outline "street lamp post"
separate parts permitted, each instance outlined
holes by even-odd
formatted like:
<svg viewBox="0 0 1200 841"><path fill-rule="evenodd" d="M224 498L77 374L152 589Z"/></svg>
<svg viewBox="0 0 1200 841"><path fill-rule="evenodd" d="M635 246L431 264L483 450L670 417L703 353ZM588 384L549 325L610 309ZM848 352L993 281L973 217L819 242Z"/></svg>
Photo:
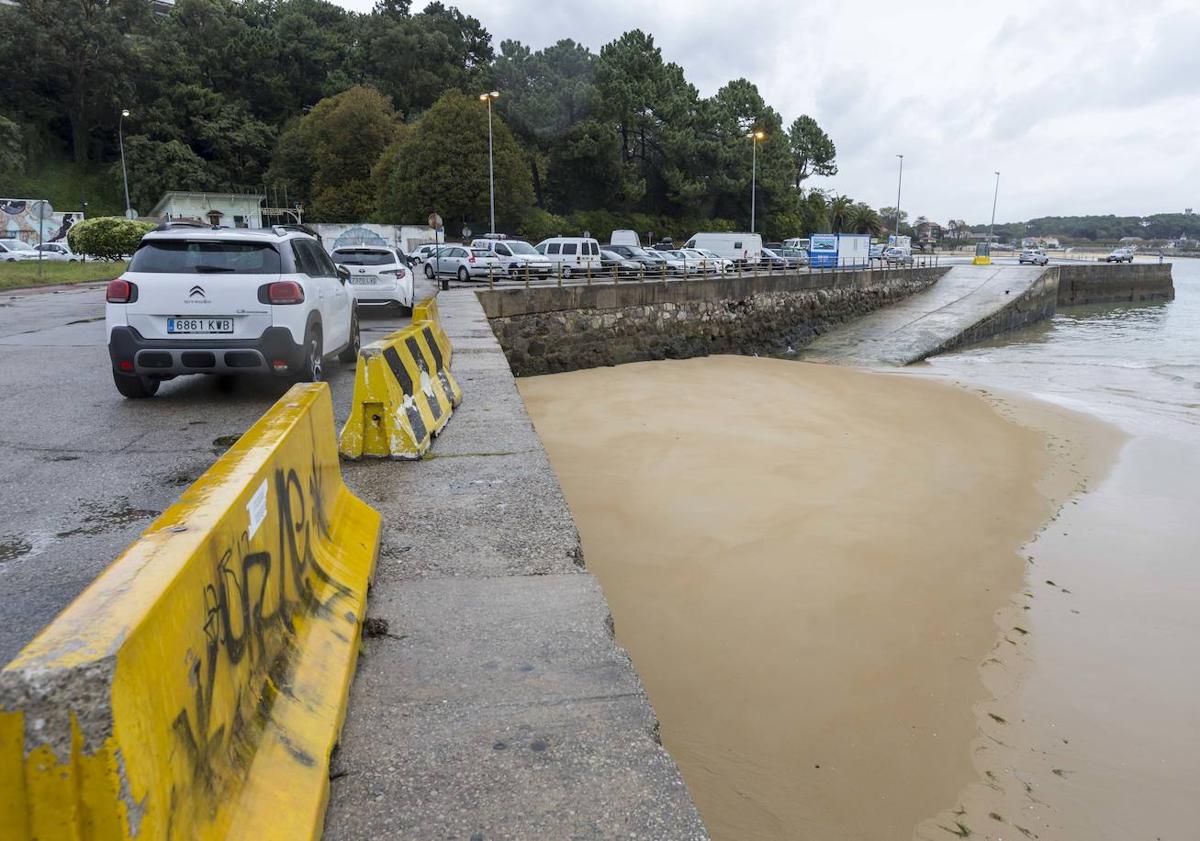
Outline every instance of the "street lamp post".
<svg viewBox="0 0 1200 841"><path fill-rule="evenodd" d="M900 207L902 182L903 164L904 154L897 154L896 156L899 160L899 170L895 219L894 234L898 245L900 218Z"/></svg>
<svg viewBox="0 0 1200 841"><path fill-rule="evenodd" d="M751 220L750 233L755 233L756 189L756 168L757 146L758 142L765 138L765 133L760 130L750 132L745 136L752 141L752 183L751 206Z"/></svg>
<svg viewBox="0 0 1200 841"><path fill-rule="evenodd" d="M998 190L1000 175L1000 171L995 171L996 181L995 186L993 206L991 221L989 228L989 250L994 237L994 226L998 195Z"/></svg>
<svg viewBox="0 0 1200 841"><path fill-rule="evenodd" d="M494 180L492 110L492 101L500 95L498 91L493 91L480 95L480 100L488 103L488 125L489 133L488 137L489 167L490 217L490 227L489 234L495 234L496 230L495 219Z"/></svg>
<svg viewBox="0 0 1200 841"><path fill-rule="evenodd" d="M130 115L129 109L122 109L119 121L119 141L124 187L126 210L126 218L130 218L131 214L131 207L125 158L123 146L123 120Z"/></svg>

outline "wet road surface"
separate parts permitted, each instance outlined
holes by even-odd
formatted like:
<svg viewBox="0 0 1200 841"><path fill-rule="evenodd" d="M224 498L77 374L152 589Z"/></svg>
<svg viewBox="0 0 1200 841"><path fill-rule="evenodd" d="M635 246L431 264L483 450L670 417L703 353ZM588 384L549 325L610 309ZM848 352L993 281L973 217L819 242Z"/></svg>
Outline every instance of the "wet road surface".
<svg viewBox="0 0 1200 841"><path fill-rule="evenodd" d="M103 285L10 293L0 296L0 663L7 662L79 593L269 407L287 390L291 382L264 375L229 380L208 376L181 377L164 384L152 400L126 400L113 385L105 342ZM339 424L347 415L353 386L353 366L331 360L325 365ZM407 322L396 310L360 312L363 344L376 340ZM418 298L432 293L433 286L418 281Z"/></svg>

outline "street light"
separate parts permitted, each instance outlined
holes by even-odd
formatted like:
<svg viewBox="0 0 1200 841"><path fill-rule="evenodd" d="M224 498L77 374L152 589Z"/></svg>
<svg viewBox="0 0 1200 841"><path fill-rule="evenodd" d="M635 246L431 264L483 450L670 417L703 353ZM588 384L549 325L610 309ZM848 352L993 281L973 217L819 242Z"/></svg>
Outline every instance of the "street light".
<svg viewBox="0 0 1200 841"><path fill-rule="evenodd" d="M895 219L895 226L894 235L896 239L895 244L899 244L899 237L901 189L902 183L903 164L904 154L897 154L896 156L899 160L899 171Z"/></svg>
<svg viewBox="0 0 1200 841"><path fill-rule="evenodd" d="M494 183L493 142L492 119L492 101L500 96L498 90L479 95L479 99L488 103L488 117L489 139L488 147L489 155L490 214L490 226L489 235L494 235L496 231L495 218Z"/></svg>
<svg viewBox="0 0 1200 841"><path fill-rule="evenodd" d="M997 202L998 198L998 190L1000 174L999 170L994 172L996 179L992 215L989 230L989 250L991 244L994 239L994 226Z"/></svg>
<svg viewBox="0 0 1200 841"><path fill-rule="evenodd" d="M752 140L752 193L751 220L750 233L755 233L756 188L756 163L757 143L765 138L765 133L760 130L755 130L747 134L746 137Z"/></svg>
<svg viewBox="0 0 1200 841"><path fill-rule="evenodd" d="M126 208L126 219L131 217L131 206L129 194L128 180L123 145L123 122L124 118L129 117L130 113L128 109L122 109L119 121L119 139Z"/></svg>

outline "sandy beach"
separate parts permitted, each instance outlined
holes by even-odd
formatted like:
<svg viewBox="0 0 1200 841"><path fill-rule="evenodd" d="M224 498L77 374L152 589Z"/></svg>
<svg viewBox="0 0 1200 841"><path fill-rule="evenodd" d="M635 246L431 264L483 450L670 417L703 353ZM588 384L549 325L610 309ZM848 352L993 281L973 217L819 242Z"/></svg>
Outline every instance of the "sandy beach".
<svg viewBox="0 0 1200 841"><path fill-rule="evenodd" d="M1115 429L1062 409L925 379L776 360L725 356L638 364L521 380L521 392L554 464L582 535L586 562L600 580L612 608L618 639L630 652L661 720L664 737L715 839L902 839L961 835L954 816L960 796L983 777L972 757L989 734L979 721L1005 719L980 671L1022 645L1021 602L1028 557L1021 551L1067 500L1105 473L1121 439Z"/></svg>

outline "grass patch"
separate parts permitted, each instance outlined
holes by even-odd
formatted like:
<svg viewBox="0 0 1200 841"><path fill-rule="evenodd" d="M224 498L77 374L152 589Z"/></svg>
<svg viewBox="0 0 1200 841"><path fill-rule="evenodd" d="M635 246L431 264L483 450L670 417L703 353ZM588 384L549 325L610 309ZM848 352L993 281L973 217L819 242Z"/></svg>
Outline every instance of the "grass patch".
<svg viewBox="0 0 1200 841"><path fill-rule="evenodd" d="M126 261L73 263L47 261L42 263L40 278L37 261L0 263L0 290L33 287L58 284L70 284L114 279L128 267Z"/></svg>

